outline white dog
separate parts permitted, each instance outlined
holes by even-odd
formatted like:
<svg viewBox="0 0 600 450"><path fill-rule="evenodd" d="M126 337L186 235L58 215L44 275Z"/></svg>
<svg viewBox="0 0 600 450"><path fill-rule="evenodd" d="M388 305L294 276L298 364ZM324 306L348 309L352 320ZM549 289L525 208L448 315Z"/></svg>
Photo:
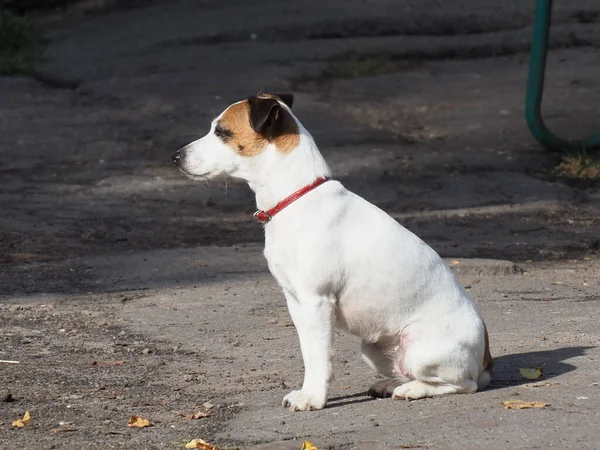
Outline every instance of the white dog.
<svg viewBox="0 0 600 450"><path fill-rule="evenodd" d="M486 386L491 378L492 364L486 327L471 299L454 275L435 251L377 207L349 191L339 181L329 180L330 171L315 142L291 111L293 97L288 95L260 94L229 106L212 124L208 134L176 152L172 159L184 173L194 179L206 179L226 174L246 180L255 193L258 209L254 219L265 224L265 255L271 272L283 289L291 317L298 332L305 370L303 387L284 396L283 406L295 410L322 409L326 404L329 385L332 378L331 356L334 325L362 338L362 354L368 365L390 379L375 384L370 391L370 395L410 399L457 393L471 393Z"/></svg>

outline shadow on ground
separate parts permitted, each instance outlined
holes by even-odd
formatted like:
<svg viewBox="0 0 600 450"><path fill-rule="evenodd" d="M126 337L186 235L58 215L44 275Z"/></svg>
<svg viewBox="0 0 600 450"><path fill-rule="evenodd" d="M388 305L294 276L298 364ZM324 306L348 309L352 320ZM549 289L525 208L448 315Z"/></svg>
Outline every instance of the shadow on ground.
<svg viewBox="0 0 600 450"><path fill-rule="evenodd" d="M504 355L494 359L494 373L491 383L484 389L491 391L534 383L544 384L548 380L578 369L577 367L564 361L577 357L585 355L587 351L597 347L588 347L578 346L576 347L566 347L544 351L527 352ZM377 400L369 396L368 391L330 398L326 408L334 408ZM525 379L519 375L519 368L543 367L543 375L537 381Z"/></svg>
<svg viewBox="0 0 600 450"><path fill-rule="evenodd" d="M575 347L565 347L551 350L510 354L495 358L494 363L494 374L489 389L493 390L535 382L535 381L524 379L519 375L519 369L524 368L543 367L543 377L539 378L541 383L548 379L551 379L572 371L577 370L576 366L569 364L563 361L576 357L585 355L587 351L597 347L589 347L577 346Z"/></svg>

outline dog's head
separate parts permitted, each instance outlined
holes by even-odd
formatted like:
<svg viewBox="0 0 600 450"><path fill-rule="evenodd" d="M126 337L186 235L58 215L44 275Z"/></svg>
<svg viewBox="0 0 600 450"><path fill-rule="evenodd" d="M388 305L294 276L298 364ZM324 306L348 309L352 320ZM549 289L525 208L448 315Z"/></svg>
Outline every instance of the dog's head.
<svg viewBox="0 0 600 450"><path fill-rule="evenodd" d="M186 175L194 179L210 179L222 174L227 174L248 179L248 173L257 171L263 161L271 157L278 157L290 153L299 145L300 133L298 123L291 112L293 98L292 94L267 94L263 93L231 105L212 122L210 131L207 135L193 142L174 153L173 160Z"/></svg>

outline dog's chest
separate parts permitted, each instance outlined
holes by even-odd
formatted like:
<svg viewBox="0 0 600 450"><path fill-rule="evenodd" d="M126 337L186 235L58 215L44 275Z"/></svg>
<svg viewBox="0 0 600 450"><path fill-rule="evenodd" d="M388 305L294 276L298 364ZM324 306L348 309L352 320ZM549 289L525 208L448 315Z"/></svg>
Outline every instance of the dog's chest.
<svg viewBox="0 0 600 450"><path fill-rule="evenodd" d="M307 263L306 256L302 250L307 245L302 245L305 241L299 230L294 230L293 227L281 228L268 230L265 237L265 247L264 254L267 260L268 266L271 273L276 279L282 288L290 293L295 294L297 290L306 287L307 269ZM282 228L286 233L281 233ZM294 239L290 239L293 235Z"/></svg>
<svg viewBox="0 0 600 450"><path fill-rule="evenodd" d="M279 283L281 287L291 293L295 291L294 290L292 283L295 262L293 258L289 253L277 248L273 246L266 246L264 253L267 260L268 266L271 273Z"/></svg>

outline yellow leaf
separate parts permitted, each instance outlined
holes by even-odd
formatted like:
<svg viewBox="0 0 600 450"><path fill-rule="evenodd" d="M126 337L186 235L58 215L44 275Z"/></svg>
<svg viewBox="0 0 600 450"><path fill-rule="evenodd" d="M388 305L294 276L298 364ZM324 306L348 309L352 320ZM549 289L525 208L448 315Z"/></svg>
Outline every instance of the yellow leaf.
<svg viewBox="0 0 600 450"><path fill-rule="evenodd" d="M187 449L193 449L212 450L218 450L218 448L208 443L201 439L193 439L185 445L186 450Z"/></svg>
<svg viewBox="0 0 600 450"><path fill-rule="evenodd" d="M543 367L539 367L535 368L520 368L519 370L522 377L526 379L533 380L537 379L541 377L543 373Z"/></svg>
<svg viewBox="0 0 600 450"><path fill-rule="evenodd" d="M502 405L507 409L540 409L545 407L549 405L548 403L534 401L512 400L502 402Z"/></svg>
<svg viewBox="0 0 600 450"><path fill-rule="evenodd" d="M76 431L76 429L68 426L64 427L58 428L55 428L50 430L51 433L68 432Z"/></svg>
<svg viewBox="0 0 600 450"><path fill-rule="evenodd" d="M180 413L180 415L186 419L190 420L191 419L198 419L208 417L210 416L210 414L206 412L196 412L198 413L188 414Z"/></svg>
<svg viewBox="0 0 600 450"><path fill-rule="evenodd" d="M26 426L30 424L31 423L31 419L29 411L26 411L22 419L19 419L13 422L12 421L12 426L21 428Z"/></svg>
<svg viewBox="0 0 600 450"><path fill-rule="evenodd" d="M132 415L129 420L128 425L128 427L138 428L142 428L151 426L150 421L141 417L134 415Z"/></svg>
<svg viewBox="0 0 600 450"><path fill-rule="evenodd" d="M301 450L318 450L316 446L315 446L309 441L304 441Z"/></svg>
<svg viewBox="0 0 600 450"><path fill-rule="evenodd" d="M458 265L460 264L460 260L453 260L452 263L454 265Z"/></svg>

